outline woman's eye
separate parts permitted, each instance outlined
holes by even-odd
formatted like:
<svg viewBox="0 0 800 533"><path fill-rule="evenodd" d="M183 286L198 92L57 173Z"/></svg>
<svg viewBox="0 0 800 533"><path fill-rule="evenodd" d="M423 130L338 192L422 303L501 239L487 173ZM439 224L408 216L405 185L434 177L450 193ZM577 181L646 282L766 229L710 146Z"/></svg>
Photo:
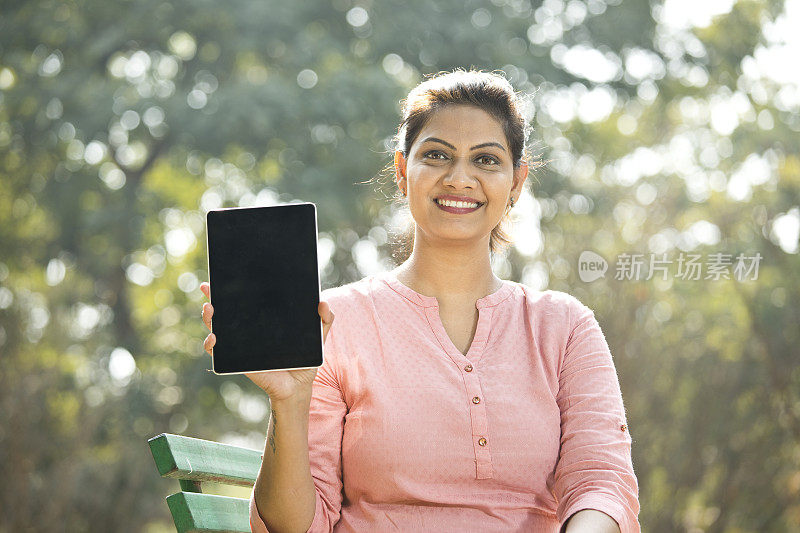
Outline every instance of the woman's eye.
<svg viewBox="0 0 800 533"><path fill-rule="evenodd" d="M481 155L476 160L479 164L483 165L487 165L491 166L500 164L498 159L496 157L489 155ZM429 159L436 160L443 160L447 159L447 155L440 151L437 150L424 153L424 157Z"/></svg>

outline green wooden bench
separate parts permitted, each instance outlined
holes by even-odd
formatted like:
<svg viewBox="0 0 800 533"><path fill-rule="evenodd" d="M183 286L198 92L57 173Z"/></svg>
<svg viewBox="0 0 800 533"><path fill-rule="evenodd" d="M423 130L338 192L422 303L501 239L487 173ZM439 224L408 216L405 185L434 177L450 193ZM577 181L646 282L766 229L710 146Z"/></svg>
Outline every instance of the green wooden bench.
<svg viewBox="0 0 800 533"><path fill-rule="evenodd" d="M181 491L171 495L166 498L178 533L205 532L250 532L249 517L249 503L248 499L201 493L201 483L208 482L251 488L255 482L262 458L260 451L205 440L164 433L148 440L160 476L178 479Z"/></svg>

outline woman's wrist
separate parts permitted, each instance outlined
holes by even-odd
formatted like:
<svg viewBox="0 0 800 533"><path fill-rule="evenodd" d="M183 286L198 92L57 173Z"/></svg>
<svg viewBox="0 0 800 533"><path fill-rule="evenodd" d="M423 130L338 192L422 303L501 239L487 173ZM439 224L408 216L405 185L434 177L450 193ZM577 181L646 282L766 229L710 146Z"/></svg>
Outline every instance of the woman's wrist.
<svg viewBox="0 0 800 533"><path fill-rule="evenodd" d="M270 404L271 410L278 412L294 412L306 410L307 411L310 405L311 393L311 386L306 390L301 390L290 396L285 398L275 399L270 398Z"/></svg>
<svg viewBox="0 0 800 533"><path fill-rule="evenodd" d="M296 442L291 447L295 448L299 438L307 443L309 421L310 395L299 394L270 402L270 416L267 428L267 439L265 445L265 452L270 452L274 455L277 451L280 442Z"/></svg>

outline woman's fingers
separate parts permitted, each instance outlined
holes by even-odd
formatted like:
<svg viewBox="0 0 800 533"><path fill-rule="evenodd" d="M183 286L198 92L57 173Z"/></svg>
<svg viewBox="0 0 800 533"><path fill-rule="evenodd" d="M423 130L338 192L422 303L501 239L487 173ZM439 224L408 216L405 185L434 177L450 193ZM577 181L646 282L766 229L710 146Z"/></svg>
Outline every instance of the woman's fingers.
<svg viewBox="0 0 800 533"><path fill-rule="evenodd" d="M211 332L206 338L204 342L204 347L205 351L209 353L209 355L212 355L212 351L213 347L215 344L216 340L215 335Z"/></svg>
<svg viewBox="0 0 800 533"><path fill-rule="evenodd" d="M203 304L201 316L203 321L207 328L211 331L211 318L213 315L213 306L207 302ZM204 348L206 352L213 356L212 351L216 341L216 337L212 332L204 339ZM210 299L210 285L206 282L202 282L200 285L201 292Z"/></svg>
<svg viewBox="0 0 800 533"><path fill-rule="evenodd" d="M211 331L211 318L213 315L213 306L208 302L203 304L201 316L203 321L207 328ZM210 284L207 282L202 282L200 285L201 292L207 297L210 298Z"/></svg>
<svg viewBox="0 0 800 533"><path fill-rule="evenodd" d="M207 328L211 331L211 319L213 315L213 306L209 303L203 303L202 312L202 319Z"/></svg>

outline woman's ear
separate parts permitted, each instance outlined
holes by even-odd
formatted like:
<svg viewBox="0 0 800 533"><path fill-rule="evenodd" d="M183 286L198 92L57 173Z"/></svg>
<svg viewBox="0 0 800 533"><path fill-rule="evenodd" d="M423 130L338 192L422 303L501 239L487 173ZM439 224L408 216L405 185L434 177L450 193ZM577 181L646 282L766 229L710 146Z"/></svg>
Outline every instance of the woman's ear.
<svg viewBox="0 0 800 533"><path fill-rule="evenodd" d="M396 177L396 182L399 184L402 180L406 178L406 159L400 150L395 151L394 162Z"/></svg>
<svg viewBox="0 0 800 533"><path fill-rule="evenodd" d="M529 166L526 161L522 161L519 167L514 169L513 183L511 191L511 195L516 203L519 200L523 185L529 173Z"/></svg>

